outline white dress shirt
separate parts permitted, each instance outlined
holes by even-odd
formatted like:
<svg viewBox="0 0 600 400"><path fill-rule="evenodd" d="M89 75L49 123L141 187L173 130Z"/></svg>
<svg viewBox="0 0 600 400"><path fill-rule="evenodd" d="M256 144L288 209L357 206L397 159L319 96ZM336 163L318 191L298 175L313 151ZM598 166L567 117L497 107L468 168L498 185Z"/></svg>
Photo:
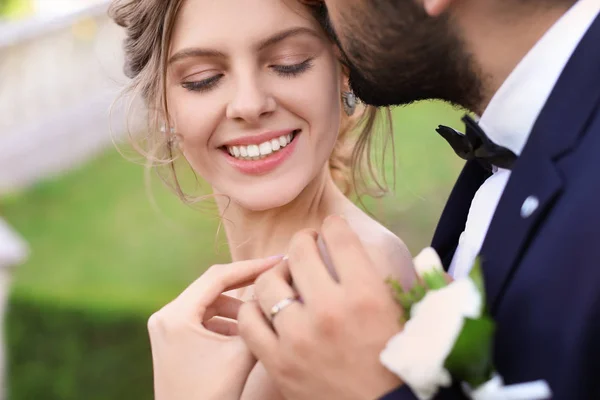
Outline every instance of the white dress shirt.
<svg viewBox="0 0 600 400"><path fill-rule="evenodd" d="M533 126L572 54L600 11L600 0L578 0L545 34L519 63L496 93L479 121L480 125L492 141L511 150L519 156L528 139ZM473 198L464 230L461 234L456 252L450 266L449 272L453 277L458 278L468 275L476 257L480 251L496 208L511 174L510 170L497 168L478 190Z"/></svg>

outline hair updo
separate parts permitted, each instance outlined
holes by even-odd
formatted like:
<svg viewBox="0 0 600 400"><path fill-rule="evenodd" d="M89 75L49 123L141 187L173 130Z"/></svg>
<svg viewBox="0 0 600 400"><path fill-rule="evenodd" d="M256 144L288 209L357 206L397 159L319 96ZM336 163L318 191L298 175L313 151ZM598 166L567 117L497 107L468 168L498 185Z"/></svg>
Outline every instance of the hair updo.
<svg viewBox="0 0 600 400"><path fill-rule="evenodd" d="M166 98L166 78L168 54L177 15L184 0L113 0L109 8L109 15L117 24L125 29L124 51L125 57L124 73L131 81L126 92L142 98L148 113L146 135L130 135L130 139L136 150L146 158L149 166L155 167L164 166L168 172L164 174L164 167L158 170L160 176L179 196L184 202L193 202L193 198L185 194L178 181L175 165L175 161L178 151L171 134L164 128L170 126L168 118L168 106ZM349 117L343 113L339 135L329 160L329 167L333 180L346 195L355 194L368 194L374 196L383 194L387 188L378 180L377 173L371 161L372 146L378 110L373 107L359 104L353 116ZM334 39L329 27L326 7L320 2L308 2L293 0L308 8L330 38ZM384 109L387 119L387 128L391 131L391 120L389 110ZM385 136L391 140L391 133Z"/></svg>

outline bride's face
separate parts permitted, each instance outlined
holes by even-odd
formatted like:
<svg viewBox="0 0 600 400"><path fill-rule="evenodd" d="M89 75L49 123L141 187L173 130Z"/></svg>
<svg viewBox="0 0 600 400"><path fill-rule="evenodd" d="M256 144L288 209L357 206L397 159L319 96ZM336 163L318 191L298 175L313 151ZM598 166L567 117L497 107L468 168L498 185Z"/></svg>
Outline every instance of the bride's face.
<svg viewBox="0 0 600 400"><path fill-rule="evenodd" d="M172 125L180 137L184 155L196 172L212 185L216 192L229 196L233 201L250 210L264 210L285 205L297 197L324 169L335 144L340 125L341 91L343 76L332 44L321 30L316 20L302 6L282 0L186 0L179 12L170 49L167 85L167 101Z"/></svg>

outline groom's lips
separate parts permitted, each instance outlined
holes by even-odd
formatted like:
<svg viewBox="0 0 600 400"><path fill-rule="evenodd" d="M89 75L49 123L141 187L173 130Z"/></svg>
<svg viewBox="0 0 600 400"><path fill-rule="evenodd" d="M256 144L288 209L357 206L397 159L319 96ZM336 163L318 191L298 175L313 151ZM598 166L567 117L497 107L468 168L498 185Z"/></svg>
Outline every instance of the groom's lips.
<svg viewBox="0 0 600 400"><path fill-rule="evenodd" d="M297 132L290 143L285 147L270 155L264 158L256 160L245 160L234 157L225 151L223 153L228 163L243 173L249 175L263 175L269 173L275 169L291 156L296 146L297 141L301 135L301 132Z"/></svg>

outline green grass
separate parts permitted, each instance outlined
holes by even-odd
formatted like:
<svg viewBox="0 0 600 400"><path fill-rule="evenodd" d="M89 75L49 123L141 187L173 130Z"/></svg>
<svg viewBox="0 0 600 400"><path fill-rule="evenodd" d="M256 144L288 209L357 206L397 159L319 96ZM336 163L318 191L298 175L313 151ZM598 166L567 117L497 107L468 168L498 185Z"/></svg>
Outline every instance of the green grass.
<svg viewBox="0 0 600 400"><path fill-rule="evenodd" d="M111 149L101 156L67 175L46 181L29 190L0 200L0 213L30 242L32 253L30 260L15 271L14 294L41 301L49 301L76 308L121 309L145 313L154 310L169 301L211 264L228 260L228 254L222 238L218 240L215 235L218 222L214 213L201 212L182 205L174 195L157 183L153 189L160 211L153 208L144 186L143 168L124 159ZM460 113L443 104L429 103L396 110L394 114L396 134L396 192L380 203L368 201L369 208L406 241L413 252L428 244L436 221L462 163L434 130L440 122L460 127Z"/></svg>

